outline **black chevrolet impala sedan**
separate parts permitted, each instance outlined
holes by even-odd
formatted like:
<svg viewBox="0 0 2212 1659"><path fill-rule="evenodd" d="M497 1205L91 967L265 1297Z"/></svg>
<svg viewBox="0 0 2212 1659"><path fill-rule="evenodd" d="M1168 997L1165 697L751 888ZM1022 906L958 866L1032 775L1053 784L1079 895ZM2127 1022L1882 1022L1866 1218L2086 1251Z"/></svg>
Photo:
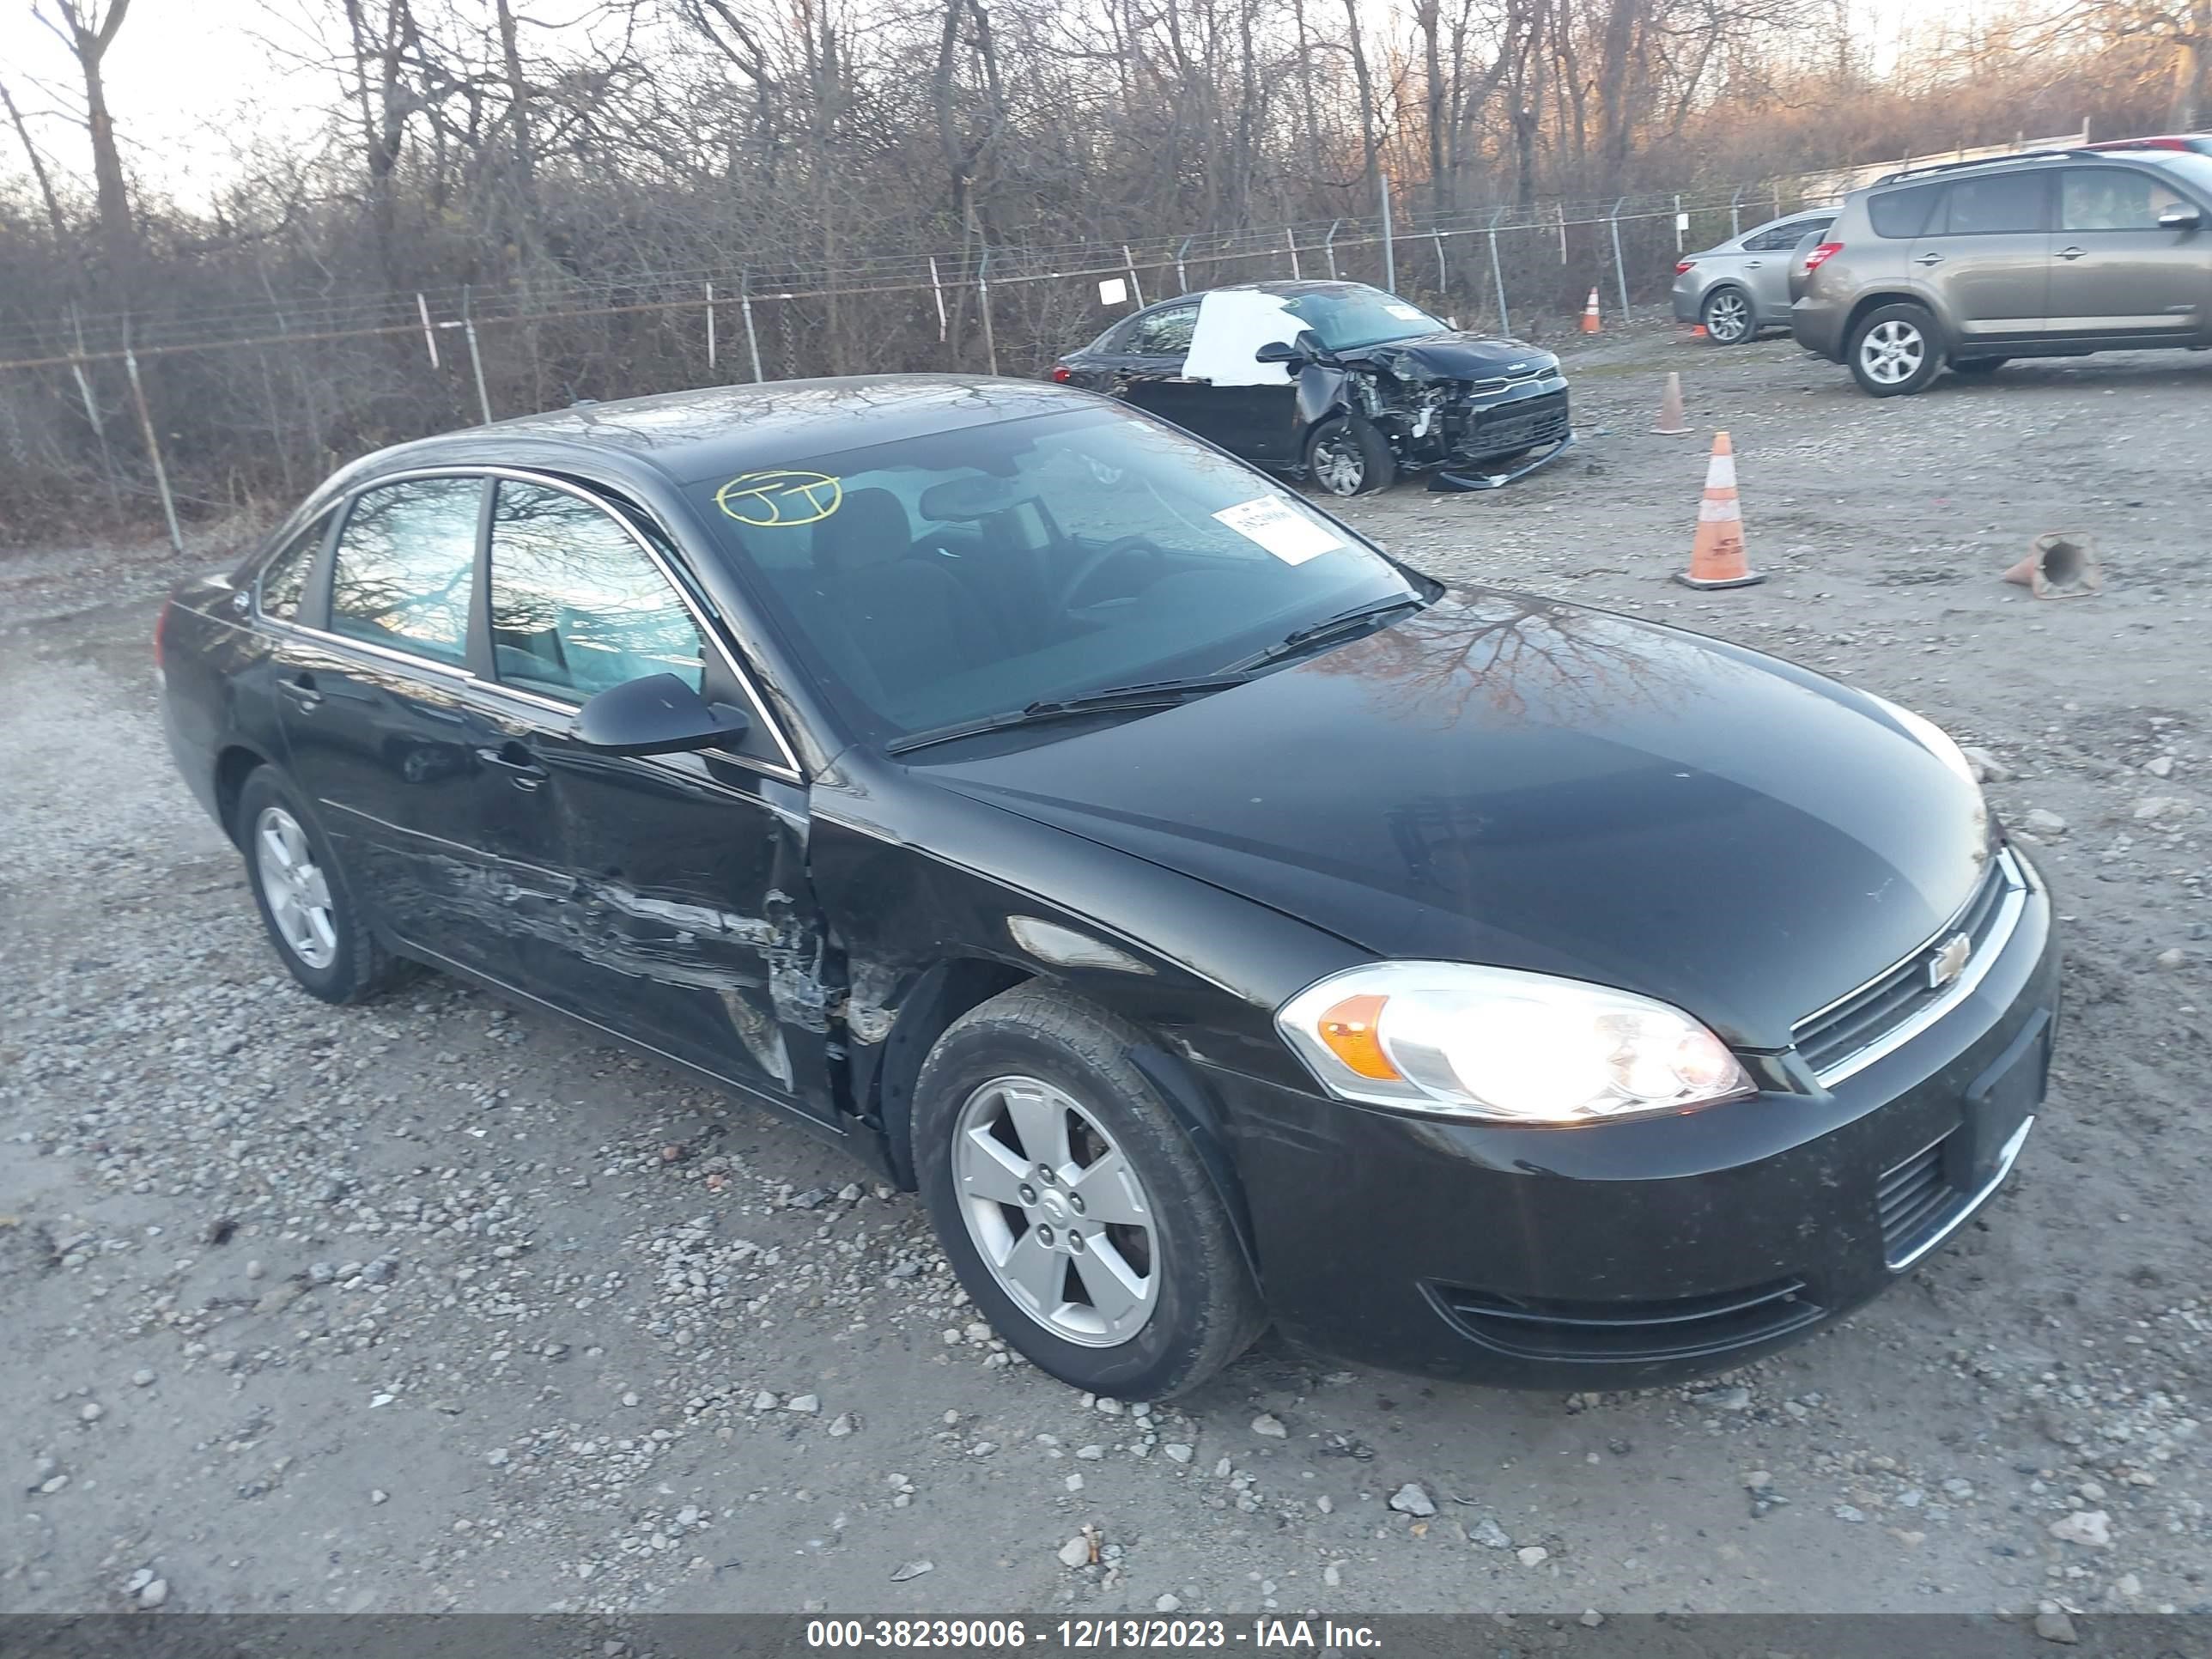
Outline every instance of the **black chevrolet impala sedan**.
<svg viewBox="0 0 2212 1659"><path fill-rule="evenodd" d="M1189 1389L1271 1322L1319 1349L1440 1376L1554 1387L1622 1387L1731 1364L1808 1332L1886 1286L1978 1212L2012 1169L2044 1094L2058 987L2051 905L2035 869L1991 819L1960 750L1924 719L1784 662L1666 627L1417 574L1260 473L1119 403L1054 386L930 376L773 384L580 407L382 451L331 478L245 563L185 584L163 610L156 638L169 739L188 783L238 846L276 953L308 994L349 1004L426 963L562 1013L830 1137L921 1195L963 1284L1013 1346L1069 1383L1134 1399Z"/></svg>

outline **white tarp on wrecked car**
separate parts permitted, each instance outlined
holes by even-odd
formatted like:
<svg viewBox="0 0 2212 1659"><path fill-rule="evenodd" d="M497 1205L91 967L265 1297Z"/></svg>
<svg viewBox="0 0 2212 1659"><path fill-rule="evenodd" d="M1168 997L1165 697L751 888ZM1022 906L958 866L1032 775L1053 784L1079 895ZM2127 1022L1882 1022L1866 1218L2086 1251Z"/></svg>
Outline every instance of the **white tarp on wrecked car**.
<svg viewBox="0 0 2212 1659"><path fill-rule="evenodd" d="M1288 310L1284 296L1257 290L1228 289L1208 291L1202 296L1192 342L1182 370L1185 378L1206 380L1217 386L1286 385L1292 378L1285 364L1256 362L1255 355L1260 347L1269 343L1291 343L1309 325Z"/></svg>

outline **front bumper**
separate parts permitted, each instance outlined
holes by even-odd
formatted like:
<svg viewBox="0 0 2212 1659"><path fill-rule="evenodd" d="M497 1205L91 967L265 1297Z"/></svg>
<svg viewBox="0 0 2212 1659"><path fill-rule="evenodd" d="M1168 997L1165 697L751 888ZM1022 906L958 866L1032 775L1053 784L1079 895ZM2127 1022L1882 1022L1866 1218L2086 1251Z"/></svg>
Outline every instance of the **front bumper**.
<svg viewBox="0 0 2212 1659"><path fill-rule="evenodd" d="M2058 1003L2058 955L2047 893L2032 878L2020 920L1978 984L1936 1022L1826 1089L1794 1053L1756 1058L1757 1096L1682 1115L1563 1130L1468 1124L1375 1111L1217 1071L1210 1079L1232 1125L1258 1262L1274 1320L1291 1339L1323 1352L1406 1371L1499 1385L1571 1389L1648 1386L1739 1364L1799 1338L1871 1298L1972 1218L2010 1172L2039 1107ZM1990 1079L2010 1082L1992 1099Z"/></svg>

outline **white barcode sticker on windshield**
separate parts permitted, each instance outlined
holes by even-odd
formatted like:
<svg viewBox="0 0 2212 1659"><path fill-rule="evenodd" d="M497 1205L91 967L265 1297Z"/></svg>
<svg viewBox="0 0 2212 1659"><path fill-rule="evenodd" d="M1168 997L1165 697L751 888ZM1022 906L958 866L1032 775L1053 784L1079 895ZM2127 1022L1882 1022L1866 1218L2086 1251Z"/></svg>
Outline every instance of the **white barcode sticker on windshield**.
<svg viewBox="0 0 2212 1659"><path fill-rule="evenodd" d="M1280 497L1261 497L1218 511L1211 516L1286 563L1296 565L1346 545L1343 539L1322 524L1299 513Z"/></svg>
<svg viewBox="0 0 2212 1659"><path fill-rule="evenodd" d="M1384 308L1393 317L1402 320L1417 321L1425 319L1425 314L1413 307L1401 304L1387 304Z"/></svg>

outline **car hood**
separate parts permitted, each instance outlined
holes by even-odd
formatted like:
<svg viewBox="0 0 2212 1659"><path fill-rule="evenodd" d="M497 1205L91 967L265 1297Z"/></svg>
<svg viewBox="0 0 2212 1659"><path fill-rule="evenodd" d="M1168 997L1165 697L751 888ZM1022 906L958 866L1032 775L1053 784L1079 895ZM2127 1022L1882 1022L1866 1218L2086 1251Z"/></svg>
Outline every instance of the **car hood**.
<svg viewBox="0 0 2212 1659"><path fill-rule="evenodd" d="M1687 1009L1740 1048L1783 1048L1794 1023L1899 961L1934 935L1967 898L1986 858L1973 789L1866 696L1808 672L1698 635L1525 596L1457 588L1401 624L1226 691L1111 726L917 769L943 787L1237 892L1387 957L1461 960L1560 974L1644 993Z"/></svg>
<svg viewBox="0 0 2212 1659"><path fill-rule="evenodd" d="M1443 331L1352 349L1340 354L1340 362L1376 367L1402 380L1479 380L1522 374L1559 367L1556 355L1516 340L1459 331Z"/></svg>

